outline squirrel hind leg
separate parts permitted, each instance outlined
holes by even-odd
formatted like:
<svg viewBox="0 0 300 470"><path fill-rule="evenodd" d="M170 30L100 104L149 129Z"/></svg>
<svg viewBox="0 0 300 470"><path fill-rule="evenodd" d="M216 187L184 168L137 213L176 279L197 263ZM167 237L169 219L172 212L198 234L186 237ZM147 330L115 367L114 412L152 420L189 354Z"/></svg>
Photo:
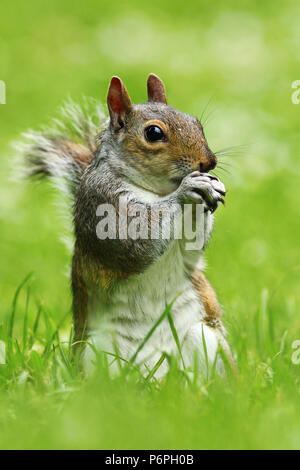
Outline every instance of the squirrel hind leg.
<svg viewBox="0 0 300 470"><path fill-rule="evenodd" d="M208 281L204 274L196 268L191 277L191 281L194 288L200 300L203 304L208 319L214 319L219 320L222 316L222 309L219 303L215 292L211 285Z"/></svg>

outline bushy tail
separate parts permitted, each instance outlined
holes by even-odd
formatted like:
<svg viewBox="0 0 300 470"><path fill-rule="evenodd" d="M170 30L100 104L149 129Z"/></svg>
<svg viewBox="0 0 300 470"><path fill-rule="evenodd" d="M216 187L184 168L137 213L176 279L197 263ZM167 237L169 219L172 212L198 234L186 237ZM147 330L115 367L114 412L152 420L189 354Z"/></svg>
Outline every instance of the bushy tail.
<svg viewBox="0 0 300 470"><path fill-rule="evenodd" d="M26 176L45 177L49 177L59 189L63 191L72 200L74 200L80 181L81 176L84 170L94 157L99 143L99 135L103 127L105 121L105 117L101 107L98 103L91 100L85 100L84 105L81 106L69 100L63 107L61 111L62 116L61 120L53 120L53 126L50 128L45 128L39 132L31 131L24 134L24 138L22 142L18 144L18 148L22 155Z"/></svg>

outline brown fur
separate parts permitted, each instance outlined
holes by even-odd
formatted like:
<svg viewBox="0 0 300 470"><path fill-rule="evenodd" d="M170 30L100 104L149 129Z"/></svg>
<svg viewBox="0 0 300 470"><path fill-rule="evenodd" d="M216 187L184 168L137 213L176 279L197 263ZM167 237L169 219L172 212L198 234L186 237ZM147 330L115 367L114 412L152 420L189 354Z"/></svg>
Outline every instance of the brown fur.
<svg viewBox="0 0 300 470"><path fill-rule="evenodd" d="M97 260L82 251L76 244L73 258L72 267L73 310L75 335L74 336L74 343L87 339L88 320L88 316L97 304L97 297L100 291L102 296L110 295L114 287L118 281L126 279L130 274L119 271L108 269L100 264ZM75 344L75 351L80 348Z"/></svg>
<svg viewBox="0 0 300 470"><path fill-rule="evenodd" d="M66 140L61 140L59 143L61 149L63 153L68 154L75 162L77 164L83 169L84 169L90 164L94 157L97 149L96 144L92 148L88 148L83 145Z"/></svg>
<svg viewBox="0 0 300 470"><path fill-rule="evenodd" d="M222 314L222 310L214 290L202 272L195 270L191 277L191 281L204 306L207 317L204 320L206 324L217 332L219 343L227 360L233 374L237 379L238 375L238 370L229 345L224 334L224 328L221 320Z"/></svg>
<svg viewBox="0 0 300 470"><path fill-rule="evenodd" d="M186 173L198 170L203 171L207 171L215 166L216 162L216 158L213 153L209 148L205 138L201 123L196 118L177 111L173 108L159 103L149 103L146 105L135 105L126 122L126 133L123 144L126 155L130 156L130 164L138 169L141 173L156 176L164 175L167 178L171 179L181 175L183 170L188 170ZM158 125L163 131L166 137L164 141L154 143L150 143L145 140L144 133L145 128L151 125Z"/></svg>
<svg viewBox="0 0 300 470"><path fill-rule="evenodd" d="M204 306L207 316L207 320L211 321L216 320L220 320L222 315L222 310L217 298L216 294L214 290L206 278L203 273L198 270L195 270L191 277L191 281Z"/></svg>

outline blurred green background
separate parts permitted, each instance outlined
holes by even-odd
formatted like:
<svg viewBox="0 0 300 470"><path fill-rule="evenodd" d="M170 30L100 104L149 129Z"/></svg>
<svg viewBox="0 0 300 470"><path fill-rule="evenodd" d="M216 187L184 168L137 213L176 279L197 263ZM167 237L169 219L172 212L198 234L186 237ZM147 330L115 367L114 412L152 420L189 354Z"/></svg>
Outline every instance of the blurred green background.
<svg viewBox="0 0 300 470"><path fill-rule="evenodd" d="M47 403L42 397L37 419L44 433L30 439L15 431L19 421L14 402L8 402L16 419L11 420L2 409L0 415L12 433L1 442L3 446L69 446L162 447L166 446L231 447L276 446L300 447L298 428L300 366L291 365L292 342L300 337L299 241L300 221L300 191L299 128L300 106L291 103L292 82L300 78L299 64L300 60L299 2L279 0L228 2L162 0L117 2L88 0L83 2L65 0L45 2L30 0L26 2L3 0L0 9L0 80L6 81L7 105L0 105L0 254L0 325L9 316L15 289L29 272L34 271L34 280L31 284L32 304L41 302L53 321L58 323L70 309L69 274L70 254L60 240L64 230L64 222L57 214L53 189L46 183L36 185L20 181L18 161L10 145L23 131L48 123L68 96L79 101L83 95L91 96L105 103L108 84L112 75L119 75L125 83L134 102L146 100L146 77L151 72L158 74L166 84L169 105L200 117L205 107L208 120L205 130L210 147L214 150L239 145L223 158L228 172L216 171L228 189L226 205L217 211L214 236L207 252L207 273L217 292L226 312L225 321L234 350L242 351L244 346L252 355L258 354L256 313L267 306L272 319L274 341L285 342L286 366L294 379L289 379L290 395L285 396L285 373L272 389L273 408L268 415L245 408L243 417L253 413L252 427L240 434L236 411L230 442L222 435L211 440L204 438L206 429L189 433L189 439L175 432L170 413L165 415L157 410L153 417L161 426L161 440L157 436L155 425L144 441L137 429L148 427L147 398L136 430L130 430L125 440L113 432L117 426L127 429L132 417L114 418L105 436L94 439L94 432L82 437L78 411L66 415L66 430L54 439L55 422L49 436L38 418ZM224 427L233 411L222 406L215 422ZM24 431L33 409L26 409L25 400L21 413ZM290 430L286 441L281 439L282 425ZM20 309L16 319L17 332L23 321ZM206 408L207 424L215 411ZM260 429L262 439L254 436L254 428ZM183 408L179 411L182 421L186 419ZM67 332L71 323L71 317L64 325ZM258 356L259 364L268 359ZM215 435L212 427L207 435ZM190 423L197 423L196 414ZM269 439L268 431L276 434ZM114 407L120 398L116 394ZM96 393L91 392L96 404ZM17 440L12 445L13 433Z"/></svg>

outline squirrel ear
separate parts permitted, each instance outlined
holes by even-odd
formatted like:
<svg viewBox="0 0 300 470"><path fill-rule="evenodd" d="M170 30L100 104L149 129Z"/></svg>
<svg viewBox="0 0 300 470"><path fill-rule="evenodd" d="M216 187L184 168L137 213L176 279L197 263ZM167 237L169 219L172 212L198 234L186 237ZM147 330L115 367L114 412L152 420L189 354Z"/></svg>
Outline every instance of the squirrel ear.
<svg viewBox="0 0 300 470"><path fill-rule="evenodd" d="M148 102L158 102L162 103L167 104L166 93L165 87L162 81L161 80L158 76L154 74L150 74L147 81L148 98Z"/></svg>
<svg viewBox="0 0 300 470"><path fill-rule="evenodd" d="M122 81L118 76L114 76L111 80L108 92L107 99L107 103L110 116L111 120L111 124L115 130L121 129L124 125L125 115L131 111L133 106L129 95Z"/></svg>

